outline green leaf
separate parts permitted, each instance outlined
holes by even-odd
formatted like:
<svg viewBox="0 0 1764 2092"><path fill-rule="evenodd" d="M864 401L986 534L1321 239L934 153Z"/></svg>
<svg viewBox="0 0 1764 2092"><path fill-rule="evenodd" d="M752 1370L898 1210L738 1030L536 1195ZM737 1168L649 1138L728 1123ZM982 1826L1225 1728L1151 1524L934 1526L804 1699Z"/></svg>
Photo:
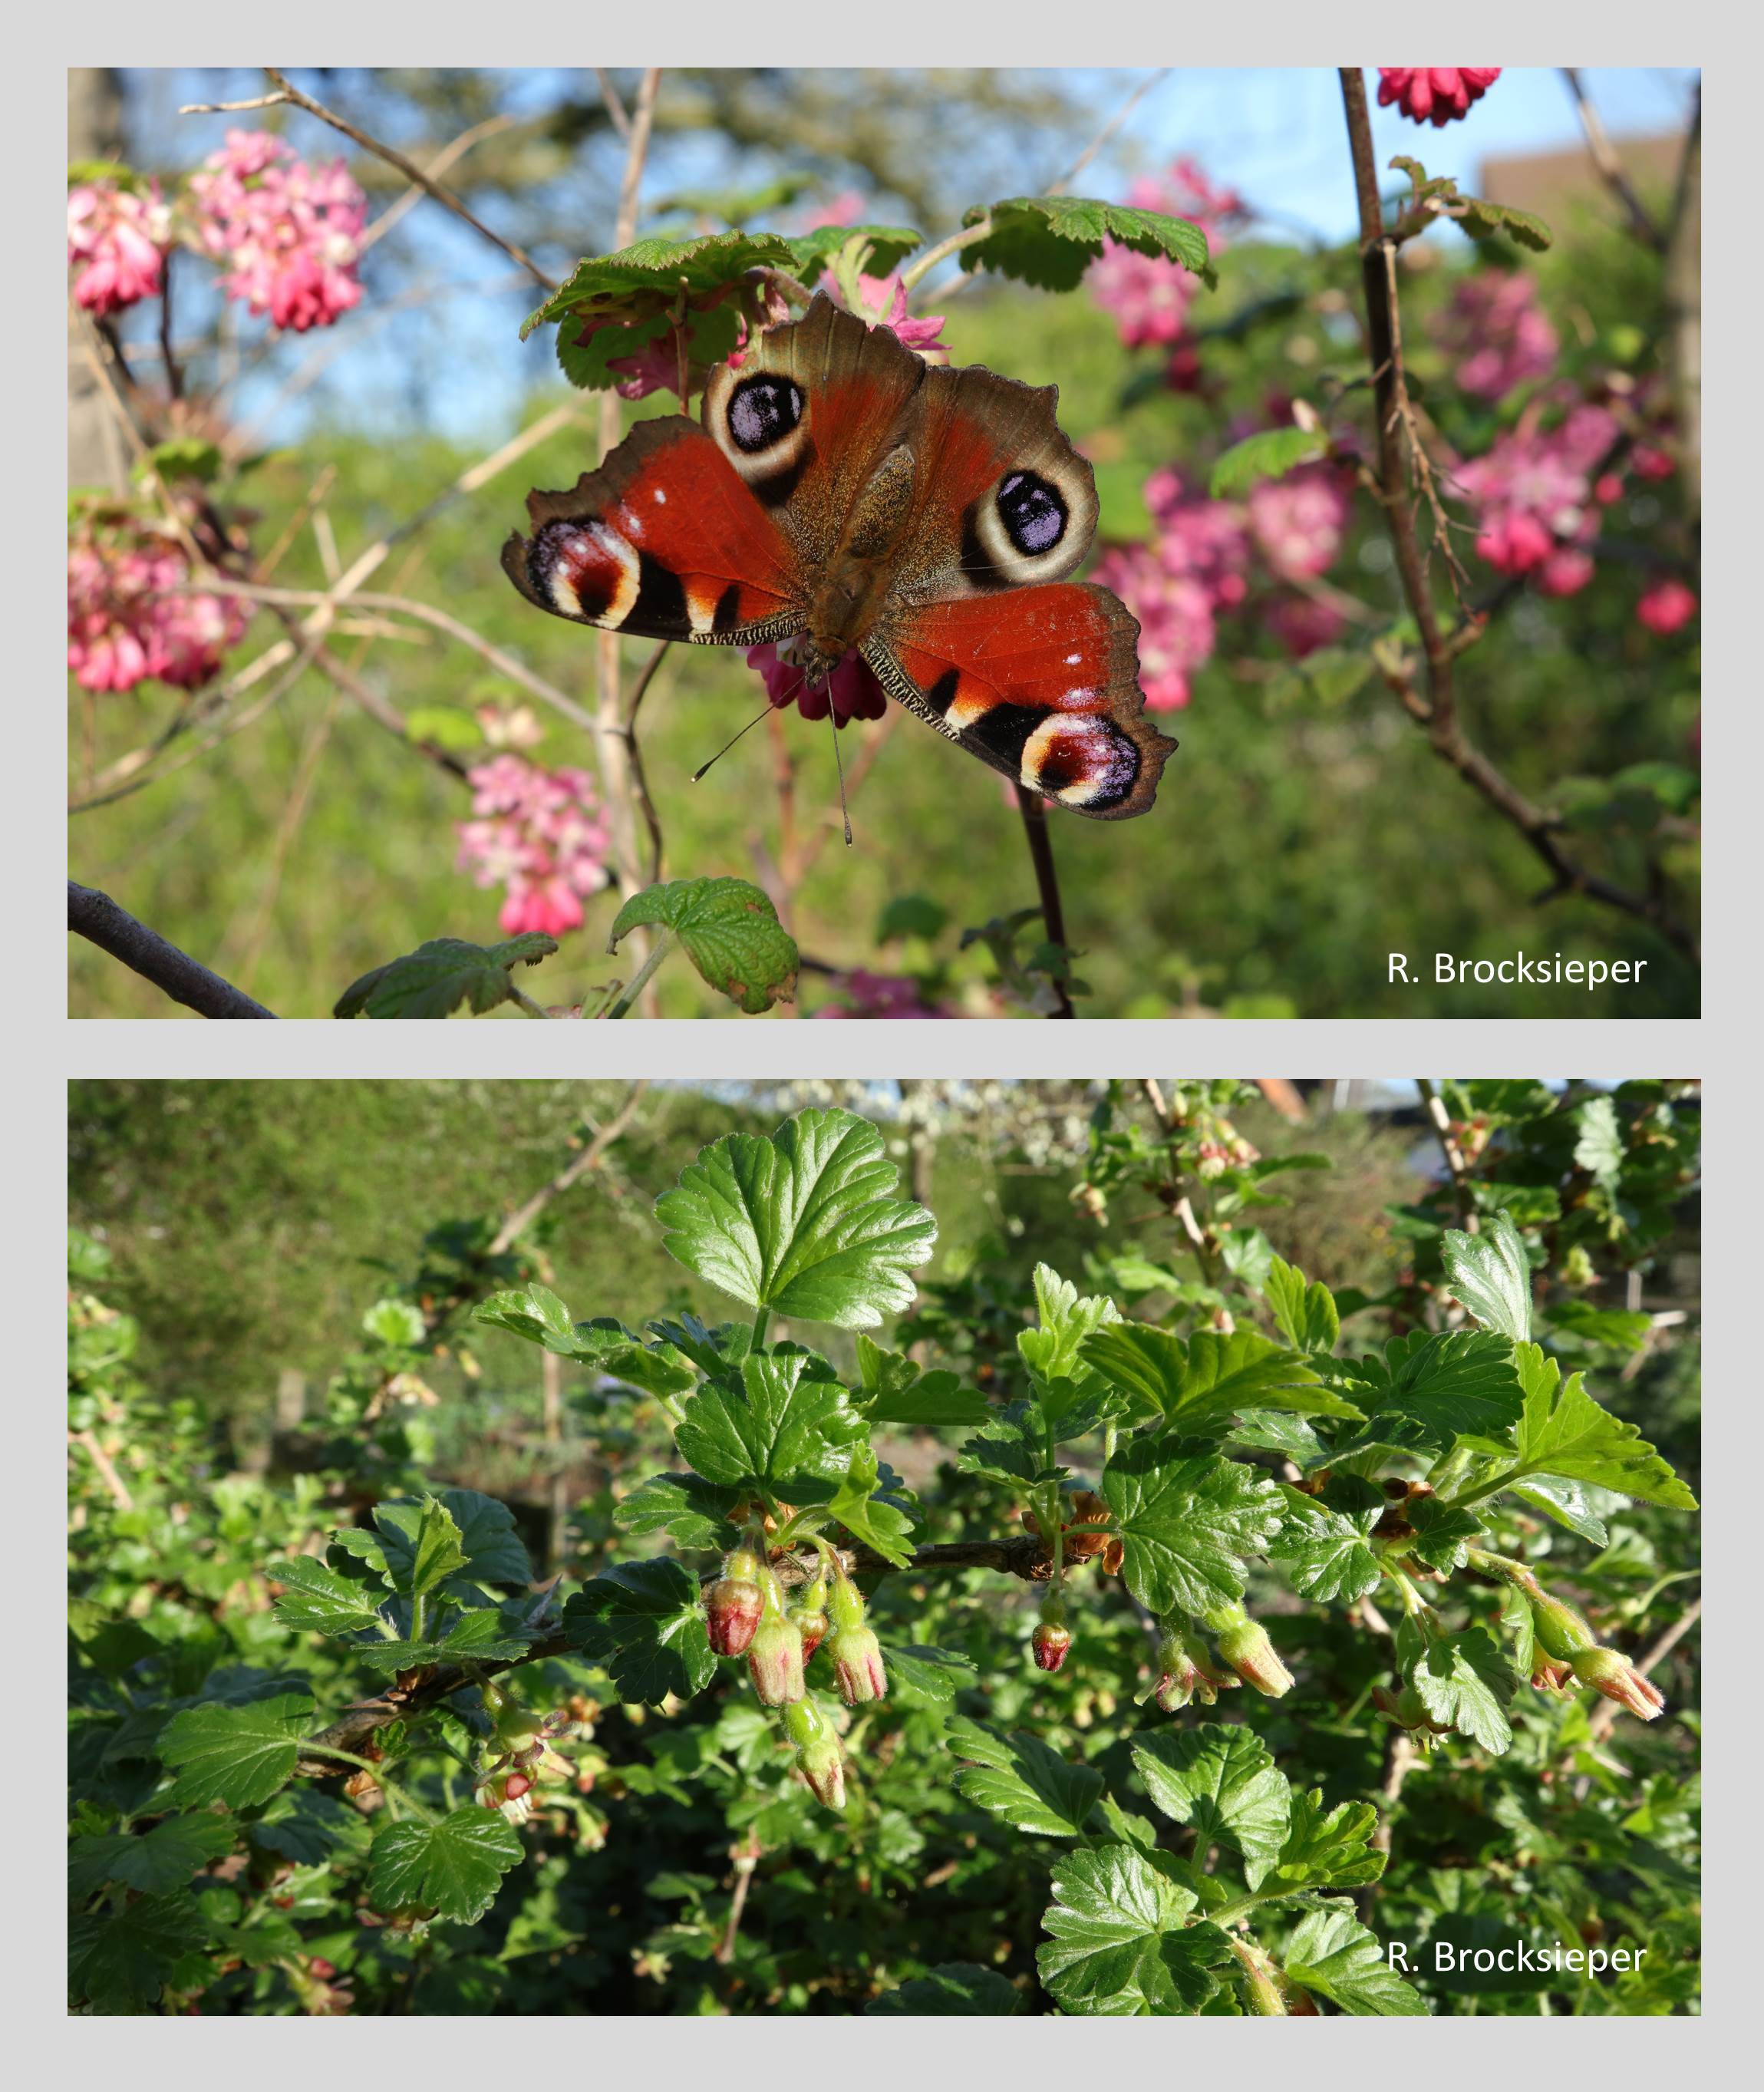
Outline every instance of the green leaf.
<svg viewBox="0 0 1764 2092"><path fill-rule="evenodd" d="M780 923L773 902L759 888L733 876L681 880L648 888L632 895L620 910L609 936L609 953L631 930L642 925L671 930L703 979L748 1014L760 1014L780 1001L793 1001L800 960L796 944Z"/></svg>
<svg viewBox="0 0 1764 2092"><path fill-rule="evenodd" d="M939 1704L952 1704L958 1688L974 1683L975 1660L963 1653L928 1645L884 1644L884 1662L890 1685L907 1688Z"/></svg>
<svg viewBox="0 0 1764 2092"><path fill-rule="evenodd" d="M1097 1330L1120 1321L1119 1311L1106 1296L1079 1297L1076 1287L1044 1264L1037 1264L1033 1276L1038 1315L1038 1326L1019 1333L1017 1347L1034 1383L1043 1413L1054 1424L1082 1400L1100 1392L1093 1371L1083 1364L1084 1342Z"/></svg>
<svg viewBox="0 0 1764 2092"><path fill-rule="evenodd" d="M1210 1454L1178 1455L1173 1449L1182 1434L1178 1429L1129 1439L1108 1464L1100 1486L1124 1545L1123 1578L1135 1597L1154 1613L1204 1613L1240 1597L1245 1587L1243 1556L1261 1550L1279 1528L1282 1502L1277 1485L1240 1464Z"/></svg>
<svg viewBox="0 0 1764 2092"><path fill-rule="evenodd" d="M1307 1283L1304 1273L1276 1256L1272 1261L1265 1290L1279 1329L1295 1348L1303 1352L1333 1353L1339 1335L1339 1317L1333 1294L1320 1280Z"/></svg>
<svg viewBox="0 0 1764 2092"><path fill-rule="evenodd" d="M1371 1418L1364 1432L1338 1454L1379 1442L1445 1449L1460 1434L1503 1435L1517 1422L1524 1403L1511 1341L1490 1331L1460 1331L1449 1333L1416 1333L1388 1342L1382 1360L1369 1356L1342 1368L1351 1392ZM1415 1427L1407 1436L1381 1437L1395 1421Z"/></svg>
<svg viewBox="0 0 1764 2092"><path fill-rule="evenodd" d="M868 243L870 253L863 265L864 273L880 277L888 275L905 257L923 244L923 235L911 228L871 225L823 226L786 239L793 260L789 272L806 286L812 287L834 255L851 241L859 240Z"/></svg>
<svg viewBox="0 0 1764 2092"><path fill-rule="evenodd" d="M1441 1237L1441 1256L1451 1290L1466 1309L1483 1327L1523 1343L1532 1335L1531 1265L1524 1244L1509 1214L1504 1209L1491 1217L1483 1231L1474 1236L1449 1229Z"/></svg>
<svg viewBox="0 0 1764 2092"><path fill-rule="evenodd" d="M464 1001L478 1014L515 998L516 991L509 976L516 965L533 966L559 949L556 939L531 931L485 947L450 937L428 940L413 953L370 971L349 985L334 1008L335 1018L424 1019L445 1018Z"/></svg>
<svg viewBox="0 0 1764 2092"><path fill-rule="evenodd" d="M1641 1437L1637 1427L1611 1414L1585 1391L1579 1372L1561 1385L1560 1368L1534 1346L1527 1346L1519 1354L1525 1384L1523 1413L1516 1435L1520 1474L1528 1477L1561 1477L1615 1490L1633 1498L1686 1511L1698 1508L1695 1498L1662 1456Z"/></svg>
<svg viewBox="0 0 1764 2092"><path fill-rule="evenodd" d="M571 1645L609 1671L622 1700L657 1705L668 1696L685 1700L707 1685L716 1671L700 1605L698 1583L676 1560L659 1558L616 1566L590 1580L564 1606L564 1632Z"/></svg>
<svg viewBox="0 0 1764 2092"><path fill-rule="evenodd" d="M915 1522L906 1510L884 1493L878 1493L879 1463L874 1450L866 1443L852 1454L849 1473L828 1503L827 1511L854 1536L897 1567L905 1567L912 1563L914 1551L910 1536Z"/></svg>
<svg viewBox="0 0 1764 2092"><path fill-rule="evenodd" d="M240 1827L232 1818L203 1811L166 1818L143 1835L85 1835L74 1839L69 1849L68 1887L70 1900L80 1902L106 1882L119 1882L142 1895L158 1895L187 1887L193 1874L231 1849Z"/></svg>
<svg viewBox="0 0 1764 2092"><path fill-rule="evenodd" d="M958 1374L940 1368L924 1372L910 1359L880 1346L861 1333L855 1342L861 1386L851 1392L854 1403L861 1407L871 1424L937 1428L983 1424L994 1414L992 1407L979 1392L962 1387Z"/></svg>
<svg viewBox="0 0 1764 2092"><path fill-rule="evenodd" d="M224 461L220 448L212 441L197 437L180 437L156 443L147 455L162 478L169 482L183 478L209 483L221 476ZM133 476L140 481L146 478L145 460L135 467Z"/></svg>
<svg viewBox="0 0 1764 2092"><path fill-rule="evenodd" d="M1374 1588L1382 1573L1368 1537L1380 1514L1380 1506L1351 1514L1339 1511L1290 1485L1281 1485L1284 1509L1279 1532L1266 1545L1269 1557L1286 1567L1295 1591L1317 1600L1350 1602Z"/></svg>
<svg viewBox="0 0 1764 2092"><path fill-rule="evenodd" d="M1468 208L1459 221L1467 235L1479 240L1504 233L1519 244L1535 252L1544 252L1551 245L1553 235L1546 223L1533 214L1515 207L1481 199L1462 198Z"/></svg>
<svg viewBox="0 0 1764 2092"><path fill-rule="evenodd" d="M1244 1727L1210 1723L1187 1731L1157 1731L1131 1745L1135 1765L1155 1806L1174 1821L1194 1826L1199 1843L1221 1842L1243 1860L1248 1886L1256 1890L1276 1863L1287 1839L1291 1812L1291 1791L1260 1739Z"/></svg>
<svg viewBox="0 0 1764 2092"><path fill-rule="evenodd" d="M1325 1812L1321 1791L1292 1791L1287 1836L1263 1887L1293 1890L1361 1887L1381 1878L1387 1857L1371 1843L1379 1824L1377 1809L1368 1802L1344 1802Z"/></svg>
<svg viewBox="0 0 1764 2092"><path fill-rule="evenodd" d="M158 1748L160 1759L178 1776L171 1796L174 1806L199 1806L218 1800L237 1810L265 1801L292 1775L301 1738L313 1712L313 1701L306 1693L285 1693L238 1705L209 1704L175 1714L160 1735Z"/></svg>
<svg viewBox="0 0 1764 2092"><path fill-rule="evenodd" d="M1431 1718L1468 1735L1494 1754L1503 1753L1511 1742L1511 1730L1505 1709L1517 1687L1518 1679L1504 1654L1484 1629L1477 1626L1428 1640L1410 1674L1410 1680Z"/></svg>
<svg viewBox="0 0 1764 2092"><path fill-rule="evenodd" d="M413 1303L394 1298L378 1301L362 1318L363 1332L386 1346L412 1349L422 1343L426 1329L423 1315Z"/></svg>
<svg viewBox="0 0 1764 2092"><path fill-rule="evenodd" d="M1209 1970L1229 1957L1226 1936L1211 1923L1187 1924L1198 1900L1132 1846L1117 1844L1063 1856L1051 1870L1054 1901L1042 1919L1052 1941L1038 1950L1037 1964L1042 1982L1064 2008L1075 2014L1119 2016L1187 2014L1196 2011L1217 1986Z"/></svg>
<svg viewBox="0 0 1764 2092"><path fill-rule="evenodd" d="M504 1875L522 1859L523 1848L518 1835L497 1811L468 1804L431 1825L405 1821L387 1824L374 1837L368 1874L368 1900L374 1909L385 1914L413 1907L429 1909L461 1923L474 1924L488 1912Z"/></svg>
<svg viewBox="0 0 1764 2092"><path fill-rule="evenodd" d="M1583 1484L1568 1478L1544 1475L1533 1476L1523 1485L1511 1487L1511 1494L1602 1550L1609 1544L1609 1532L1602 1519L1593 1510Z"/></svg>
<svg viewBox="0 0 1764 2092"><path fill-rule="evenodd" d="M1244 493L1260 481L1281 478L1297 466L1325 454L1329 441L1322 430L1288 426L1257 432L1230 447L1215 461L1210 474L1208 492L1213 499L1230 499Z"/></svg>
<svg viewBox="0 0 1764 2092"><path fill-rule="evenodd" d="M1104 1787L1103 1774L1087 1766L1070 1764L1035 1736L1020 1731L1006 1735L998 1729L958 1716L950 1719L946 1733L949 1747L958 1757L970 1761L954 1774L954 1785L966 1799L1018 1830L1038 1835L1074 1837L1079 1835Z"/></svg>
<svg viewBox="0 0 1764 2092"><path fill-rule="evenodd" d="M729 1135L707 1148L655 1206L668 1251L677 1260L750 1307L854 1329L873 1327L910 1305L914 1290L906 1273L929 1259L936 1238L936 1222L923 1207L893 1196L898 1175L876 1126L846 1111L807 1110L793 1116L772 1138Z"/></svg>
<svg viewBox="0 0 1764 2092"><path fill-rule="evenodd" d="M440 1499L430 1496L419 1504L406 1502L383 1502L375 1508L374 1522L382 1537L387 1572L396 1591L406 1597L424 1596L465 1567L466 1558L458 1524Z"/></svg>
<svg viewBox="0 0 1764 2092"><path fill-rule="evenodd" d="M1571 1299L1551 1304L1545 1312L1553 1333L1587 1344L1602 1344L1631 1355L1644 1349L1653 1329L1653 1317L1646 1312L1601 1308L1587 1301Z"/></svg>
<svg viewBox="0 0 1764 2092"><path fill-rule="evenodd" d="M1010 2016L1023 2010L1023 2000L1010 1982L997 1971L971 1963L941 1964L874 1999L864 2009L865 2016L907 2015L914 2016Z"/></svg>
<svg viewBox="0 0 1764 2092"><path fill-rule="evenodd" d="M1579 1132L1573 1153L1574 1164L1587 1171L1607 1192L1616 1190L1625 1159L1624 1139L1613 1097L1601 1094L1580 1106L1572 1115Z"/></svg>
<svg viewBox="0 0 1764 2092"><path fill-rule="evenodd" d="M1446 1504L1436 1497L1423 1497L1410 1500L1404 1513L1416 1535L1407 1551L1434 1569L1451 1572L1464 1567L1468 1543L1481 1536L1481 1526L1476 1515L1468 1510Z"/></svg>
<svg viewBox="0 0 1764 2092"><path fill-rule="evenodd" d="M1350 2016L1428 2016L1428 2008L1418 1993L1388 1967L1376 1936L1358 1921L1350 1904L1329 1902L1320 1905L1303 1919L1287 1942L1282 1960L1285 1974L1303 1989L1326 1999Z"/></svg>
<svg viewBox="0 0 1764 2092"><path fill-rule="evenodd" d="M682 1548L726 1550L734 1544L737 1532L729 1515L740 1498L739 1490L705 1481L695 1474L669 1472L650 1477L613 1506L612 1520L620 1531L636 1537L656 1531L669 1531Z"/></svg>
<svg viewBox="0 0 1764 2092"><path fill-rule="evenodd" d="M714 1482L789 1493L783 1485L804 1479L842 1482L850 1469L854 1448L867 1440L867 1428L824 1362L798 1351L751 1355L741 1362L738 1380L712 1381L687 1402L676 1433L676 1447L700 1475Z"/></svg>
<svg viewBox="0 0 1764 2092"><path fill-rule="evenodd" d="M422 1501L391 1500L377 1506L374 1515L379 1534L378 1559L375 1563L371 1537L344 1531L335 1536L337 1543L378 1566L398 1592L407 1596L426 1593L443 1584L457 1595L465 1595L475 1582L523 1587L532 1580L532 1567L507 1506L476 1491L447 1489Z"/></svg>
<svg viewBox="0 0 1764 2092"><path fill-rule="evenodd" d="M1187 1341L1142 1324L1101 1330L1084 1344L1083 1358L1109 1381L1136 1394L1190 1436L1210 1436L1246 1408L1359 1420L1362 1412L1342 1397L1320 1385L1311 1365L1298 1354L1252 1330L1238 1330L1227 1336L1202 1330Z"/></svg>
<svg viewBox="0 0 1764 2092"><path fill-rule="evenodd" d="M313 1558L305 1557L270 1563L265 1574L286 1588L275 1601L276 1614L284 1625L294 1632L315 1632L335 1636L373 1629L378 1624L379 1613L364 1595L364 1587Z"/></svg>
<svg viewBox="0 0 1764 2092"><path fill-rule="evenodd" d="M521 338L525 339L540 325L573 317L627 319L646 317L673 304L683 290L688 300L736 283L752 267L772 267L790 271L797 257L790 242L773 236L730 231L696 236L681 240L651 236L611 254L582 259L568 280L524 322Z"/></svg>
<svg viewBox="0 0 1764 2092"><path fill-rule="evenodd" d="M534 1580L533 1566L511 1511L503 1502L477 1491L451 1488L439 1493L438 1501L456 1523L465 1559L463 1575L474 1582L523 1589Z"/></svg>
<svg viewBox="0 0 1764 2092"><path fill-rule="evenodd" d="M70 1986L73 1994L106 2012L141 2012L154 2004L179 1960L202 1947L209 1932L193 1899L186 1892L142 1897L117 1912L100 1911L75 1917L69 1926Z"/></svg>
<svg viewBox="0 0 1764 2092"><path fill-rule="evenodd" d="M988 228L960 253L962 266L969 271L985 268L1048 290L1067 291L1076 288L1090 263L1101 255L1105 236L1146 256L1165 256L1212 281L1206 236L1200 227L1174 217L1087 199L1045 196L1010 199L966 212L963 223Z"/></svg>
<svg viewBox="0 0 1764 2092"><path fill-rule="evenodd" d="M420 1639L370 1641L357 1645L355 1655L369 1667L387 1673L400 1672L428 1664L512 1662L525 1654L534 1637L529 1631L505 1619L495 1607L484 1607L456 1615L443 1632Z"/></svg>
<svg viewBox="0 0 1764 2092"><path fill-rule="evenodd" d="M1010 1404L958 1450L956 1464L960 1472L982 1476L1008 1485L1032 1484L1066 1472L1051 1462L1046 1448L1051 1435L1038 1404L1018 1402Z"/></svg>

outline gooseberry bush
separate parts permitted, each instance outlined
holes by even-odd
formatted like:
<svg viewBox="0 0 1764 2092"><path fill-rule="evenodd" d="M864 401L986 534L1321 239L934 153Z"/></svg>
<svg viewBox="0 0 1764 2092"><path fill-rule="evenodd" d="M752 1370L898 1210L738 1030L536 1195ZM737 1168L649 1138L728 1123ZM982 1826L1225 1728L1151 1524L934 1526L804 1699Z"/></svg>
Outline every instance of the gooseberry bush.
<svg viewBox="0 0 1764 2092"><path fill-rule="evenodd" d="M1260 1155L1238 1129L1246 1085L1148 1085L1150 1123L1117 1084L1097 1102L1078 1205L1096 1221L1148 1196L1170 1235L1097 1264L1112 1290L1088 1291L1041 1264L1028 1298L982 1311L968 1277L916 1290L937 1223L900 1191L882 1130L850 1111L812 1109L709 1144L654 1207L667 1251L734 1312L576 1316L514 1253L439 1240L403 1295L379 1302L326 1399L321 1468L283 1498L241 1477L204 1480L194 1417L144 1400L96 1245L78 1241L71 1306L75 1574L71 1996L95 2012L703 2010L1419 2015L1464 1996L1413 1982L1391 1939L1487 1954L1548 1926L1578 1966L1481 1986L1506 2009L1672 2012L1694 1999L1694 1767L1635 1631L1667 1584L1641 1520L1680 1526L1695 1498L1602 1383L1653 1341L1653 1318L1586 1298L1658 1247L1694 1164L1693 1134L1667 1085L1577 1096L1522 1083L1446 1085L1436 1100L1454 1170L1420 1206L1390 1215L1415 1256L1387 1295L1337 1291L1278 1256L1256 1220L1317 1155ZM509 1510L476 1490L427 1486L426 1359L473 1342L534 1346L577 1373L583 1413L625 1459L597 1573L540 1585ZM686 1860L732 1838L733 1895ZM988 1959L925 1954L953 1934Z"/></svg>

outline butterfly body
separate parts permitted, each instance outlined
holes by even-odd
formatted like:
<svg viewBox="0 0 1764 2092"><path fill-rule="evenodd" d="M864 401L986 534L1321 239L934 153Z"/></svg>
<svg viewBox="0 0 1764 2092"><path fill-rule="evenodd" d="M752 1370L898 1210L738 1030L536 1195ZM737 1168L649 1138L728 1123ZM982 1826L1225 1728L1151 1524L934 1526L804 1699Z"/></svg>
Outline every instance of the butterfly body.
<svg viewBox="0 0 1764 2092"><path fill-rule="evenodd" d="M1053 387L1038 391L983 369L930 366L897 340L818 296L803 319L763 334L737 368L719 368L706 388L699 423L679 415L645 422L572 491L529 496L533 537L511 536L503 561L517 587L540 608L605 629L693 643L747 646L786 638L811 685L858 652L897 701L1015 780L1082 813L1118 819L1148 808L1171 742L1150 726L1137 684L1136 622L1109 591L1066 580L1087 550L1097 515L1092 473L1057 427Z"/></svg>

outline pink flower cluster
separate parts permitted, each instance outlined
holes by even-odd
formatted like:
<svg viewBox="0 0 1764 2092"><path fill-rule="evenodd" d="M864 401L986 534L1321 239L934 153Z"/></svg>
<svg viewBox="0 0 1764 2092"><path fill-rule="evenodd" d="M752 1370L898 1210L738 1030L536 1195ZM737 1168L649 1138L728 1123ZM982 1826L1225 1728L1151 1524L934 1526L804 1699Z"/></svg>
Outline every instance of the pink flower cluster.
<svg viewBox="0 0 1764 2092"><path fill-rule="evenodd" d="M1476 553L1503 575L1533 575L1543 594L1558 596L1573 594L1591 581L1594 565L1587 547L1597 533L1598 499L1614 498L1620 485L1613 474L1603 476L1595 488L1593 476L1617 436L1617 422L1607 408L1585 401L1570 409L1556 429L1542 430L1534 413L1498 439L1488 453L1458 468L1455 483L1480 511Z"/></svg>
<svg viewBox="0 0 1764 2092"><path fill-rule="evenodd" d="M783 710L794 704L806 720L825 720L831 708L837 727L844 727L853 719L880 720L886 712L886 694L863 658L855 651L843 657L824 683L807 687L802 668L793 656L793 641L787 640L781 643L767 642L746 650L746 663L759 674L772 708Z"/></svg>
<svg viewBox="0 0 1764 2092"><path fill-rule="evenodd" d="M459 868L470 871L478 886L507 889L498 922L509 936L534 931L555 936L582 925L584 901L608 883L603 861L610 841L590 778L579 769L547 770L520 755L505 751L470 770L474 819L459 824Z"/></svg>
<svg viewBox="0 0 1764 2092"><path fill-rule="evenodd" d="M1102 254L1088 271L1089 287L1098 304L1113 315L1122 342L1126 347L1159 346L1174 348L1186 332L1187 309L1199 279L1165 256L1145 256L1112 239L1105 239ZM1210 249L1218 251L1223 223L1243 214L1237 192L1213 185L1193 161L1179 160L1165 177L1142 177L1131 188L1126 201L1133 208L1182 218L1197 224L1207 235Z"/></svg>
<svg viewBox="0 0 1764 2092"><path fill-rule="evenodd" d="M850 1005L828 1004L814 1013L818 1019L880 1018L944 1019L953 1015L948 1009L924 1002L920 984L913 976L876 975L860 968L833 975L830 985L850 997Z"/></svg>
<svg viewBox="0 0 1764 2092"><path fill-rule="evenodd" d="M339 159L330 162L304 162L286 143L267 132L233 130L222 150L210 156L191 181L203 250L223 266L226 293L285 330L298 332L331 323L360 301L362 293L357 274L360 236L366 221L366 198Z"/></svg>
<svg viewBox="0 0 1764 2092"><path fill-rule="evenodd" d="M1437 128L1467 115L1471 105L1482 97L1500 75L1501 68L1446 67L1432 68L1380 67L1379 106L1397 104L1403 114L1418 123L1431 121Z"/></svg>
<svg viewBox="0 0 1764 2092"><path fill-rule="evenodd" d="M1548 318L1537 305L1535 281L1524 273L1485 270L1465 277L1459 283L1435 332L1442 347L1458 361L1455 375L1459 387L1474 398L1498 402L1520 384L1546 375L1554 368L1559 349L1558 335Z"/></svg>
<svg viewBox="0 0 1764 2092"><path fill-rule="evenodd" d="M1098 561L1094 578L1120 594L1140 622L1140 681L1149 710L1178 710L1189 701L1191 676L1212 655L1217 643L1217 619L1243 608L1256 576L1278 584L1303 584L1321 577L1339 555L1349 517L1348 499L1334 471L1319 465L1257 486L1245 504L1213 499L1187 491L1174 468L1160 470L1148 482L1144 494L1157 528L1154 542L1109 547ZM1329 605L1278 587L1261 605L1269 628L1296 658L1338 637L1341 620Z"/></svg>
<svg viewBox="0 0 1764 2092"><path fill-rule="evenodd" d="M860 302L856 310L869 326L881 326L894 332L905 347L943 361L948 361L948 345L940 339L943 316L910 317L904 282L898 271L880 279L860 273L858 279ZM843 305L846 303L841 287L829 271L823 283L834 301Z"/></svg>
<svg viewBox="0 0 1764 2092"><path fill-rule="evenodd" d="M187 556L175 540L132 527L83 527L71 542L68 562L68 667L83 688L96 692L126 692L149 677L189 691L204 685L218 672L223 654L242 636L249 613L242 601L192 588Z"/></svg>
<svg viewBox="0 0 1764 2092"><path fill-rule="evenodd" d="M1638 601L1636 615L1639 621L1649 631L1661 637L1669 636L1683 627L1697 614L1697 597L1685 584L1675 579L1666 579L1653 584Z"/></svg>
<svg viewBox="0 0 1764 2092"><path fill-rule="evenodd" d="M67 195L68 262L76 270L72 289L76 301L98 318L110 317L161 291L164 255L171 243L170 210L162 201L158 183L149 180L139 190L106 180L76 185Z"/></svg>

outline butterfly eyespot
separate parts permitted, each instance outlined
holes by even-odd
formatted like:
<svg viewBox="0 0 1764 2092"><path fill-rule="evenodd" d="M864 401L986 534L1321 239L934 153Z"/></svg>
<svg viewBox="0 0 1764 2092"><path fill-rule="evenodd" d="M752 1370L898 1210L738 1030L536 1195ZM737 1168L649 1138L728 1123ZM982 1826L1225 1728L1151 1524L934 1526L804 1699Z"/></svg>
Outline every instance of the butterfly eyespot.
<svg viewBox="0 0 1764 2092"><path fill-rule="evenodd" d="M1014 549L1026 558L1038 558L1055 550L1065 535L1070 521L1067 505L1058 488L1027 469L1011 472L999 486L995 499L1000 518Z"/></svg>
<svg viewBox="0 0 1764 2092"><path fill-rule="evenodd" d="M754 457L775 447L798 426L803 410L803 395L793 382L772 374L759 374L738 382L731 393L727 409L727 425L731 439L743 454Z"/></svg>

